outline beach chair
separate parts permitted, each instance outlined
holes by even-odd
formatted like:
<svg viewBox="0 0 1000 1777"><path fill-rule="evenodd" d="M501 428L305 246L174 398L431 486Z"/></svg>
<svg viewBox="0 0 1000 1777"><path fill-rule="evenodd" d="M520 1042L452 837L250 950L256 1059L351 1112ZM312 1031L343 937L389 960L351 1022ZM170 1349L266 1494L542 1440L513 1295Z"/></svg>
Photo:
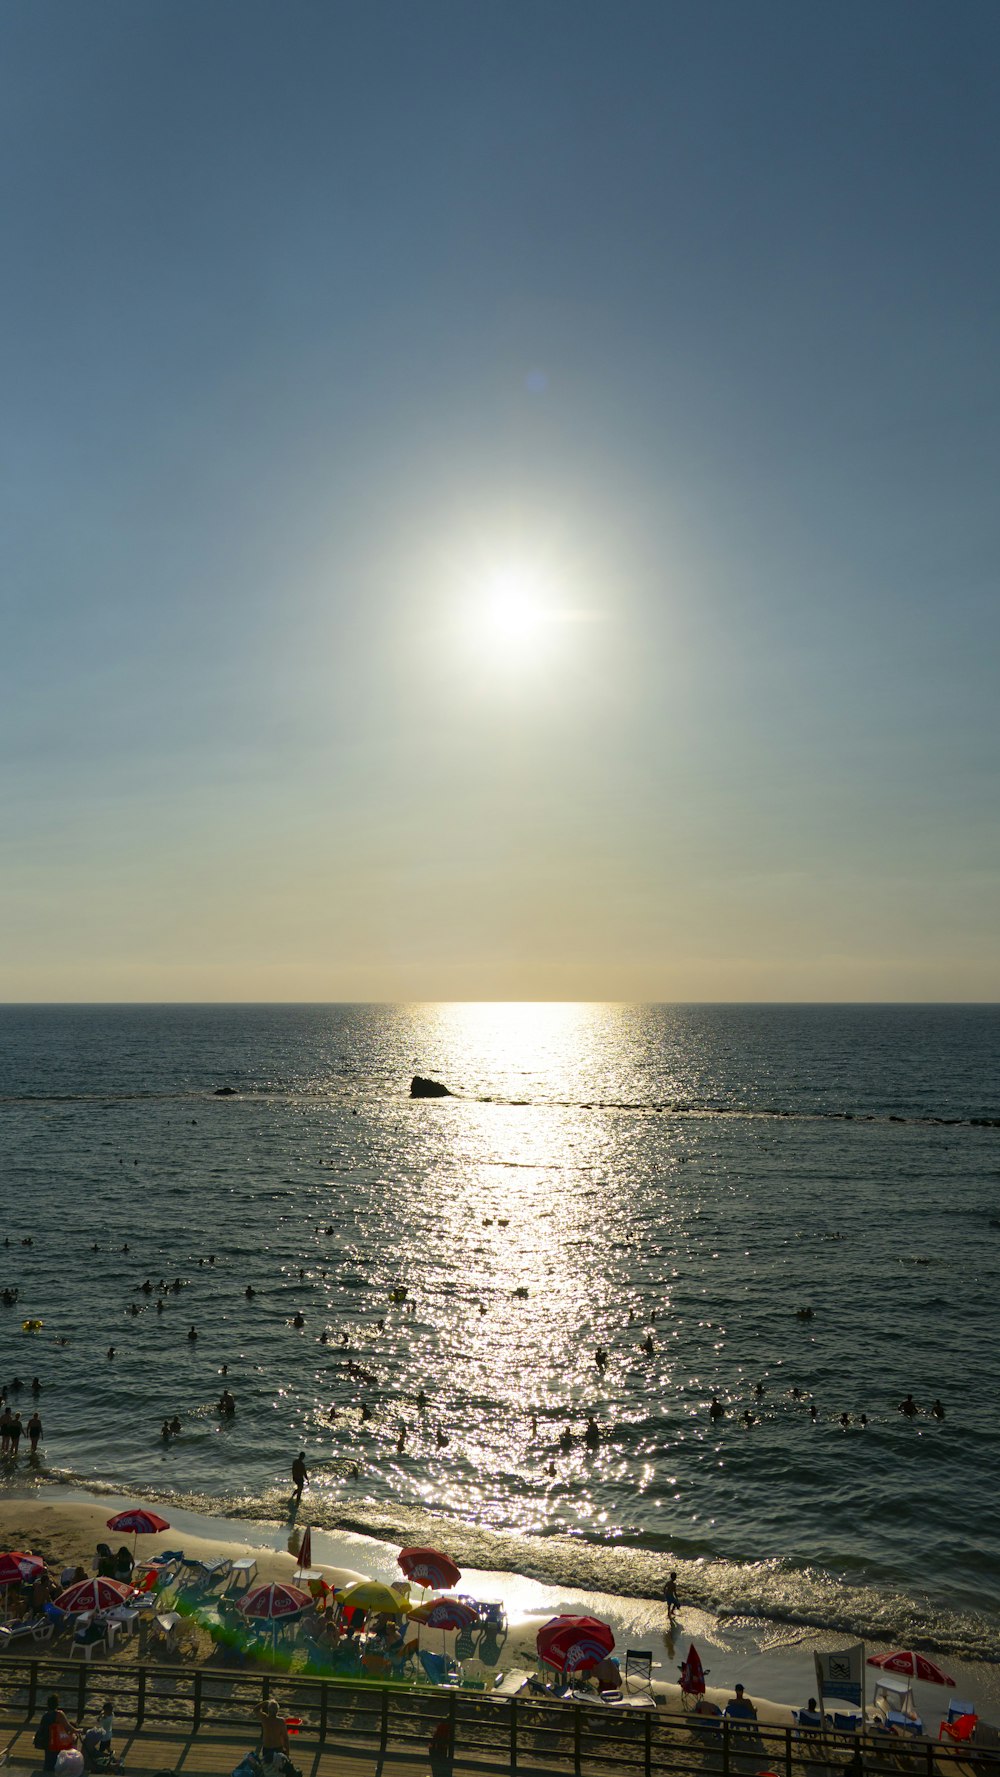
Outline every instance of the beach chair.
<svg viewBox="0 0 1000 1777"><path fill-rule="evenodd" d="M653 1656L652 1651L646 1650L627 1649L625 1659L625 1689L628 1690L630 1679L634 1678L637 1689L652 1696L652 1672Z"/></svg>
<svg viewBox="0 0 1000 1777"><path fill-rule="evenodd" d="M508 1626L506 1612L503 1602L499 1600L486 1600L479 1603L480 1620L484 1628L490 1628L500 1633L505 1633Z"/></svg>
<svg viewBox="0 0 1000 1777"><path fill-rule="evenodd" d="M425 1650L419 1650L418 1658L426 1676L431 1683L439 1685L452 1681L458 1677L446 1656Z"/></svg>
<svg viewBox="0 0 1000 1777"><path fill-rule="evenodd" d="M939 1740L948 1739L956 1743L968 1742L974 1739L978 1722L978 1716L972 1709L952 1719L940 1722Z"/></svg>
<svg viewBox="0 0 1000 1777"><path fill-rule="evenodd" d="M952 1698L949 1703L948 1715L946 1719L949 1724L953 1723L962 1716L975 1713L975 1708L973 1703Z"/></svg>

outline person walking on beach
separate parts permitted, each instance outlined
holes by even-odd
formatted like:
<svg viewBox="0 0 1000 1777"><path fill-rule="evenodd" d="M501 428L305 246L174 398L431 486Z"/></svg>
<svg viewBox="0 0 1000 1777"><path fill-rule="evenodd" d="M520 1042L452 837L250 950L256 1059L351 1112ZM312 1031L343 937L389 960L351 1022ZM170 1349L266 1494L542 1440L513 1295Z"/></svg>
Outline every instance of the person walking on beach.
<svg viewBox="0 0 1000 1777"><path fill-rule="evenodd" d="M668 1619L671 1624L675 1623L679 1607L679 1600L676 1583L677 1579L676 1571L672 1571L669 1575L664 1588L664 1598L668 1611Z"/></svg>
<svg viewBox="0 0 1000 1777"><path fill-rule="evenodd" d="M297 1457L293 1460L291 1472L294 1485L293 1501L297 1504L301 1501L303 1489L308 1480L308 1473L305 1462L305 1451L300 1451Z"/></svg>

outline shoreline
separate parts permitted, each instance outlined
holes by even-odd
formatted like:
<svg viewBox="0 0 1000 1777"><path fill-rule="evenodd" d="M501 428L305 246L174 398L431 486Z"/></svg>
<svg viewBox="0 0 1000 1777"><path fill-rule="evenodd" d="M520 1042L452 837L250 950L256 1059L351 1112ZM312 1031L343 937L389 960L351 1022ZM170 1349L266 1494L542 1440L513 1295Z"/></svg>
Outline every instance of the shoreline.
<svg viewBox="0 0 1000 1777"><path fill-rule="evenodd" d="M629 1646L653 1649L656 1688L669 1696L690 1640L696 1641L709 1677L709 1695L724 1701L738 1681L761 1708L761 1718L786 1723L789 1707L802 1707L816 1688L812 1653L842 1647L856 1637L750 1615L724 1618L682 1602L679 1621L670 1635L666 1606L655 1600L542 1582L516 1569L481 1569L465 1565L461 1588L481 1597L503 1597L511 1627L499 1666L534 1665L534 1635L539 1623L563 1610L595 1615L611 1623L621 1657ZM29 1492L0 1494L0 1547L36 1548L61 1562L80 1559L89 1564L97 1542L105 1538L107 1517L138 1497L43 1482ZM183 1543L199 1556L253 1554L262 1578L291 1578L297 1563L288 1548L290 1524L245 1517L212 1516L170 1506L170 1529L159 1536L141 1539L140 1558ZM388 1582L398 1577L397 1544L362 1532L323 1529L313 1524L313 1566L357 1572ZM1000 1715L1000 1666L949 1658L946 1665L956 1680L956 1693L918 1686L918 1702L933 1733L936 1708L946 1713L950 1694L970 1699L986 1718ZM871 1640L868 1652L885 1651L890 1644ZM297 1529L310 1523L307 1499Z"/></svg>

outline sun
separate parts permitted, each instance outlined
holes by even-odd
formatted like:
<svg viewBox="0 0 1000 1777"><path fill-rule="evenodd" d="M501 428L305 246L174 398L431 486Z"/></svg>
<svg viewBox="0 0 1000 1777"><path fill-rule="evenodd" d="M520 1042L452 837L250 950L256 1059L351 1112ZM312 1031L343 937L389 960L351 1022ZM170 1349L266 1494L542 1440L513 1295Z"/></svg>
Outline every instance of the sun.
<svg viewBox="0 0 1000 1777"><path fill-rule="evenodd" d="M551 619L551 593L539 572L526 564L506 564L492 570L485 576L484 593L485 626L492 640L509 648L528 647L538 642L542 631Z"/></svg>

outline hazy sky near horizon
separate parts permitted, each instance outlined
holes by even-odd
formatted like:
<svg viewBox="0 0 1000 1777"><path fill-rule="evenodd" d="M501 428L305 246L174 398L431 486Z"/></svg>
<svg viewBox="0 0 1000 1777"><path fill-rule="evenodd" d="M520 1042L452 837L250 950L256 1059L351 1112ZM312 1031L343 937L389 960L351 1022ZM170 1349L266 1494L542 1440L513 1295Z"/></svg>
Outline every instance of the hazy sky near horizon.
<svg viewBox="0 0 1000 1777"><path fill-rule="evenodd" d="M0 999L372 999L377 998L1000 999L1000 599L999 8L990 4L535 0L143 0L12 0L0 13L3 637L0 665L2 876Z"/></svg>

